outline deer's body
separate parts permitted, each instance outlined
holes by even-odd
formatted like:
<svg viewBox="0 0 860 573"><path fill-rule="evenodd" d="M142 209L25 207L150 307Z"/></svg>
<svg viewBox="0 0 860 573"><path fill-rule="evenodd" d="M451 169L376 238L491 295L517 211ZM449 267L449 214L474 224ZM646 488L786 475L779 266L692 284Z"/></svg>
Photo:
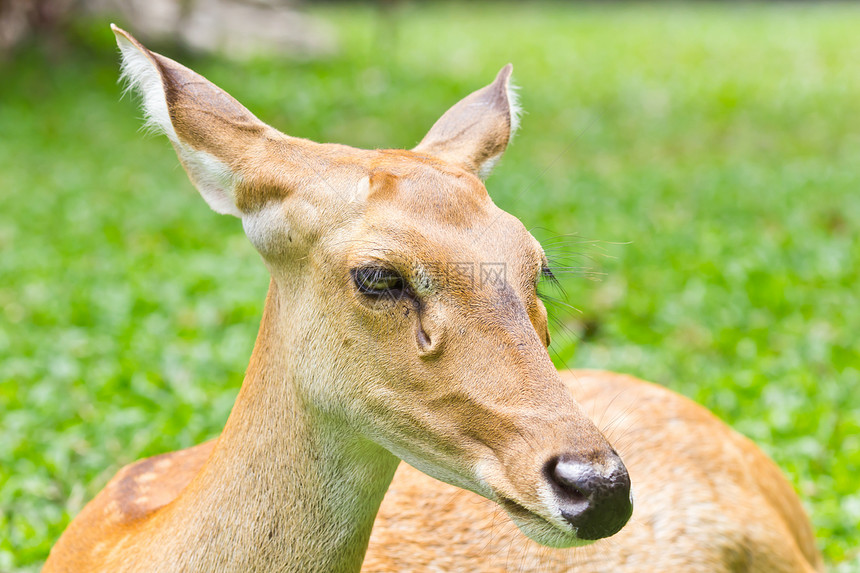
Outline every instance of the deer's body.
<svg viewBox="0 0 860 573"><path fill-rule="evenodd" d="M147 50L124 31L115 29L127 78L142 94L148 121L168 136L193 183L214 210L238 217L273 275L257 340L237 402L218 441L143 461L123 469L71 524L51 552L44 571L120 572L125 571L359 571L379 507L400 459L446 483L475 492L503 511L522 533L544 546L573 547L616 534L632 513L629 474L620 457L577 402L578 388L567 386L548 358L547 316L535 289L540 276L551 274L542 249L520 222L494 206L481 180L506 147L516 120L507 66L490 85L468 96L445 113L414 150L363 150L288 137L261 122L225 92L176 62ZM791 506L786 518L765 510L758 485L783 478L748 442L740 469L709 461L710 449L730 449L736 438L701 410L690 418L664 418L666 441L653 453L665 467L655 475L648 463L638 474L652 509L694 495L689 510L703 525L690 542L712 535L724 540L729 524L700 512L728 508L737 522L755 518L764 529L785 522L808 534L808 526L789 487L780 494ZM421 570L433 561L407 541L404 550L414 556L401 566L391 560L405 558L387 536L411 529L418 537L427 518L439 519L451 512L416 474L406 473L394 491L411 492L391 507L425 506L431 514L404 521L385 510L368 567ZM743 534L768 563L781 553L775 539L788 534L765 535L748 522ZM720 480L754 509L746 513L723 504L703 504L702 495L719 496ZM703 418L721 429L716 446L672 435L696 429ZM648 393L631 383L610 391L643 397ZM653 429L640 423L622 427L632 436ZM485 281L484 266L504 269L504 275ZM486 545L486 536L475 538L463 557ZM472 570L480 565L465 560L449 567ZM581 395L599 409L602 398ZM512 535L506 522L499 535ZM796 563L788 551L782 563Z"/></svg>
<svg viewBox="0 0 860 573"><path fill-rule="evenodd" d="M615 536L586 547L559 549L544 547L526 538L496 505L483 497L438 481L401 463L377 516L362 570L371 573L415 571L470 571L479 566L482 573L502 573L510 571L555 571L639 573L682 571L689 573L732 573L741 571L768 573L811 572L822 568L810 526L798 498L779 470L754 444L726 426L703 408L666 389L624 375L598 371L571 371L561 373L570 391L587 412L609 424L633 480L636 505L630 523ZM141 460L122 469L85 510L93 521L105 520L113 531L117 524L130 524L170 503L202 469L215 447L214 440L189 449Z"/></svg>

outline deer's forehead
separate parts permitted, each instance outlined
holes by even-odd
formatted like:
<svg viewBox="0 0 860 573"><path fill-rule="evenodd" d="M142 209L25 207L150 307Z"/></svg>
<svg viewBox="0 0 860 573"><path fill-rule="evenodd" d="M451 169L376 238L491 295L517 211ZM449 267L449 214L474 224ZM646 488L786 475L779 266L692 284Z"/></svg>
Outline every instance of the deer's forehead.
<svg viewBox="0 0 860 573"><path fill-rule="evenodd" d="M439 225L467 225L482 217L492 205L485 187L478 178L462 169L409 151L385 150L379 152L369 166L366 183L368 208L366 212L368 217L384 217L393 211Z"/></svg>
<svg viewBox="0 0 860 573"><path fill-rule="evenodd" d="M348 241L351 247L348 257L350 263L360 263L364 261L387 261L399 266L410 267L425 265L431 267L450 264L479 267L498 263L516 274L521 266L528 275L543 257L539 245L518 220L497 208L486 211L486 216L470 225L441 225L429 218L424 220L400 212L390 211L387 216L363 221L352 233Z"/></svg>

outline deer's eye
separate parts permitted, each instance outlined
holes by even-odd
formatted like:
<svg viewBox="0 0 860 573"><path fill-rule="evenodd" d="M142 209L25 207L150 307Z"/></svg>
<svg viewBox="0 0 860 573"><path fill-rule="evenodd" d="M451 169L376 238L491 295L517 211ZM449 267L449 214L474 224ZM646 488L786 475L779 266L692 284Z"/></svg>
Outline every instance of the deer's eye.
<svg viewBox="0 0 860 573"><path fill-rule="evenodd" d="M353 280L359 292L366 295L378 297L385 296L389 296L393 298L400 298L404 293L407 287L405 279L398 273L389 269L378 267L362 267L351 270Z"/></svg>

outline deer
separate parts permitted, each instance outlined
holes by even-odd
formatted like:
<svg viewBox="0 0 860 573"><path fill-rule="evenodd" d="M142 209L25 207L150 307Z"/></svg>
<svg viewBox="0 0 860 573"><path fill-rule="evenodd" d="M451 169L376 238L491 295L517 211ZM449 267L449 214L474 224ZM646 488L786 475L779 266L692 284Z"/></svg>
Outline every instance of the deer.
<svg viewBox="0 0 860 573"><path fill-rule="evenodd" d="M140 460L122 468L69 525L51 551L43 571L338 571L503 570L519 566L544 570L613 570L614 564L638 563L641 570L728 570L811 571L821 565L807 517L789 482L761 451L690 400L653 385L614 373L556 370L549 357L548 314L535 289L539 279L552 273L545 254L522 223L493 204L484 183L518 126L518 109L507 64L492 82L449 108L413 150L367 150L287 136L262 122L223 90L175 61L150 51L128 33L113 25L128 86L140 93L147 123L168 137L192 183L215 212L236 216L272 275L257 338L235 405L220 436L195 447ZM626 463L582 406L624 416L613 431L634 442ZM520 546L515 558L500 563L498 552ZM502 277L470 272L485 267L504 270Z"/></svg>
<svg viewBox="0 0 860 573"><path fill-rule="evenodd" d="M546 264L542 250L520 221L494 206L479 176L505 148L514 120L508 94L511 67L504 67L492 85L464 99L442 116L415 150L365 150L289 137L263 123L225 92L186 67L151 51L114 25L125 77L139 93L150 125L166 134L194 185L215 212L236 215L270 271L271 279L257 339L242 385L223 432L214 444L152 458L122 469L70 524L48 556L45 571L359 571L375 516L400 459L441 480L490 498L507 510L523 532L543 544L565 547L612 535L627 522L632 511L629 475L620 457L567 391L546 351L546 315L533 286ZM475 281L466 273L449 272L446 263L511 264L503 281Z"/></svg>

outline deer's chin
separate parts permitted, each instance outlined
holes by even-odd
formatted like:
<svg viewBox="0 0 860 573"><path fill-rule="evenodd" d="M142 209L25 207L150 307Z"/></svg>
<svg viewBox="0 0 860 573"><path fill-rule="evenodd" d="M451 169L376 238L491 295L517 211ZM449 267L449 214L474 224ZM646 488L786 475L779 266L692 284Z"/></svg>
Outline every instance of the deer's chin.
<svg viewBox="0 0 860 573"><path fill-rule="evenodd" d="M497 501L522 533L532 540L542 545L554 548L564 548L584 546L592 544L595 540L585 540L577 537L576 529L565 523L558 523L549 520L536 513L529 510L512 500L502 496L497 496Z"/></svg>

